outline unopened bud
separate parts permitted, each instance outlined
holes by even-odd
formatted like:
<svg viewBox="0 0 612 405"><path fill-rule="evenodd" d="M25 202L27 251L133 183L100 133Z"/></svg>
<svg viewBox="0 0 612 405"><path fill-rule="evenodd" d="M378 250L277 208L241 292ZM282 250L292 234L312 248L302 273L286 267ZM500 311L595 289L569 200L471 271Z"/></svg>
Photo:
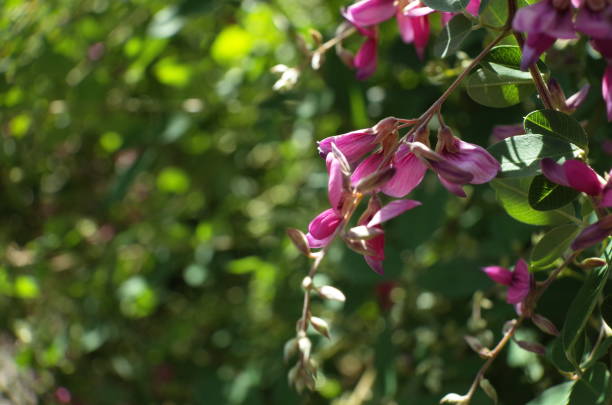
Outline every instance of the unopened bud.
<svg viewBox="0 0 612 405"><path fill-rule="evenodd" d="M492 384L487 379L483 378L480 381L480 386L487 395L488 396L492 399L495 404L497 404L498 400L498 396L496 391Z"/></svg>
<svg viewBox="0 0 612 405"><path fill-rule="evenodd" d="M285 343L283 352L284 354L284 362L288 362L290 358L294 356L297 352L298 347L296 338L292 338Z"/></svg>
<svg viewBox="0 0 612 405"><path fill-rule="evenodd" d="M378 122L373 128L374 131L378 134L386 134L395 130L398 122L396 118L392 117L386 117Z"/></svg>
<svg viewBox="0 0 612 405"><path fill-rule="evenodd" d="M605 265L606 265L606 261L600 258L596 257L592 257L586 259L581 262L580 262L579 266L586 269L593 268L601 267Z"/></svg>
<svg viewBox="0 0 612 405"><path fill-rule="evenodd" d="M481 342L476 338L472 336L466 335L464 338L466 342L470 347L473 350L481 356L481 357L486 358L490 356L490 350L481 344Z"/></svg>
<svg viewBox="0 0 612 405"><path fill-rule="evenodd" d="M374 173L359 180L359 181L355 186L355 191L365 194L374 191L380 188L386 184L395 174L396 170L394 167L388 167Z"/></svg>
<svg viewBox="0 0 612 405"><path fill-rule="evenodd" d="M414 140L415 142L419 142L427 146L428 147L430 146L429 133L430 133L429 129L426 124L419 126L414 135Z"/></svg>
<svg viewBox="0 0 612 405"><path fill-rule="evenodd" d="M312 278L308 276L306 276L302 281L302 287L304 290L308 290L312 286L312 282L313 282Z"/></svg>
<svg viewBox="0 0 612 405"><path fill-rule="evenodd" d="M297 229L293 228L289 228L286 232L289 237L296 248L303 254L308 257L311 257L311 253L310 248L308 244L308 241L304 233Z"/></svg>
<svg viewBox="0 0 612 405"><path fill-rule="evenodd" d="M309 31L311 37L317 46L320 46L323 40L323 37L321 33L317 30L311 28Z"/></svg>
<svg viewBox="0 0 612 405"><path fill-rule="evenodd" d="M517 340L515 340L518 346L527 351L540 355L544 355L546 351L546 348L538 343L525 341Z"/></svg>
<svg viewBox="0 0 612 405"><path fill-rule="evenodd" d="M341 302L345 302L346 299L344 294L338 289L334 287L330 286L321 286L317 291L322 298Z"/></svg>
<svg viewBox="0 0 612 405"><path fill-rule="evenodd" d="M311 66L314 70L318 70L321 66L323 62L324 58L324 54L321 52L314 52L311 57Z"/></svg>
<svg viewBox="0 0 612 405"><path fill-rule="evenodd" d="M364 225L360 225L352 228L347 232L347 237L353 239L364 240L368 240L384 233L384 231L379 228L372 227L368 227Z"/></svg>
<svg viewBox="0 0 612 405"><path fill-rule="evenodd" d="M329 339L330 338L329 331L329 327L327 322L321 318L317 317L310 317L310 322L314 329Z"/></svg>
<svg viewBox="0 0 612 405"><path fill-rule="evenodd" d="M463 405L468 403L469 399L467 396L454 393L450 393L446 395L440 400L440 404L448 403L451 404Z"/></svg>
<svg viewBox="0 0 612 405"><path fill-rule="evenodd" d="M534 313L531 318L533 322L538 328L544 332L554 336L559 336L560 333L552 321L545 317L541 315Z"/></svg>
<svg viewBox="0 0 612 405"><path fill-rule="evenodd" d="M297 345L298 343L298 348L301 354L304 359L309 359L310 357L311 350L312 346L311 342L307 337L303 336L298 339Z"/></svg>

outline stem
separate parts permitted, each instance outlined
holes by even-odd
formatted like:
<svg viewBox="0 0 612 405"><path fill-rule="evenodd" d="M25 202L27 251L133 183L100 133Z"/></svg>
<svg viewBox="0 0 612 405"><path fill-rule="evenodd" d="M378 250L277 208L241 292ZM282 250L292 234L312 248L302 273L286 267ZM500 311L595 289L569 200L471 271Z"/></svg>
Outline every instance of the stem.
<svg viewBox="0 0 612 405"><path fill-rule="evenodd" d="M350 28L343 31L335 37L331 39L320 45L317 49L313 51L313 54L318 53L324 53L330 49L343 40L357 32L355 26Z"/></svg>
<svg viewBox="0 0 612 405"><path fill-rule="evenodd" d="M482 366L478 372L467 394L466 395L465 404L469 403L476 391L482 379L489 368L516 332L518 328L521 324L525 318L522 314L514 323L512 327L503 337L489 354L490 357L487 360Z"/></svg>
<svg viewBox="0 0 612 405"><path fill-rule="evenodd" d="M509 28L505 28L502 32L479 53L472 61L464 71L460 73L458 77L453 82L444 92L419 118L414 128L418 128L430 119L433 114L440 109L441 106L455 89L458 87L465 78L480 62L491 50L496 45L509 33Z"/></svg>

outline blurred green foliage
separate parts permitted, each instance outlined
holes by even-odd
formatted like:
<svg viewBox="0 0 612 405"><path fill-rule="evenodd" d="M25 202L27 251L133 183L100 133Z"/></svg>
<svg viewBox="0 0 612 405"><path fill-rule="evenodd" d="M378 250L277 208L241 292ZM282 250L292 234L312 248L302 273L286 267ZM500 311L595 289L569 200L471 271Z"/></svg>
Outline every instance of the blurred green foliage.
<svg viewBox="0 0 612 405"><path fill-rule="evenodd" d="M383 26L383 62L372 80L361 83L331 54L320 72L303 71L296 89L281 94L271 89L277 78L269 71L273 65L303 66L305 61L295 43L313 27L329 38L340 20L338 9L347 3L335 1L105 0L4 0L0 9L0 166L3 197L0 203L0 301L1 319L0 402L18 404L55 403L57 387L67 387L75 404L272 404L311 403L356 404L435 404L442 394L467 388L481 361L463 344L463 334L477 335L490 344L512 312L511 306L486 299L499 293L478 270L484 264L509 264L528 251L533 227L512 221L495 201L494 191L485 186L471 188L469 200L454 198L429 177L413 197L424 205L389 224L385 277L373 274L358 255L334 245L320 278L339 286L349 298L345 306L315 302L313 310L332 323L332 341L315 340L322 369L317 392L300 397L288 387L282 356L283 343L293 336L302 301L299 285L308 265L285 236L286 227L304 227L325 205L326 173L315 147L315 140L372 124L387 115L414 117L424 111L458 70L461 61L420 63L411 47L400 43L393 25ZM513 386L497 384L501 399L522 404L553 382L542 370L553 366L515 348L508 353L507 366L493 369L491 383L513 380ZM445 106L445 120L469 141L486 145L493 124L520 122L524 106L484 111L460 91ZM560 323L568 301L543 299L550 318ZM583 72L567 69L561 79L575 87ZM472 35L464 45L469 54L480 46L483 36ZM572 296L578 283L565 280L558 295ZM603 67L597 64L586 73L595 82ZM603 111L595 101L589 110ZM474 403L488 403L483 394Z"/></svg>

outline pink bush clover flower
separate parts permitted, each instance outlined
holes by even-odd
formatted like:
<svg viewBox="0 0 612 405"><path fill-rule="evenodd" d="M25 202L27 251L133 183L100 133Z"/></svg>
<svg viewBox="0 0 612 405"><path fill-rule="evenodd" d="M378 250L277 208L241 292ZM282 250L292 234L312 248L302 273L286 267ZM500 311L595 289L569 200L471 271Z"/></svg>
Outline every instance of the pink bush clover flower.
<svg viewBox="0 0 612 405"><path fill-rule="evenodd" d="M519 304L525 299L531 290L533 281L532 276L529 272L527 264L524 259L519 259L515 266L514 271L508 269L500 266L489 266L482 269L487 275L490 278L497 283L508 286L508 291L506 301L510 304Z"/></svg>

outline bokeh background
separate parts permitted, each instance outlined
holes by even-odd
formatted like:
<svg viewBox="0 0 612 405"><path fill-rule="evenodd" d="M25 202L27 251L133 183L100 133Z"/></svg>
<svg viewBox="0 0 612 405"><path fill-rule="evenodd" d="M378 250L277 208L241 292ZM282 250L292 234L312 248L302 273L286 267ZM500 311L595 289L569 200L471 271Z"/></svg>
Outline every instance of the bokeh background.
<svg viewBox="0 0 612 405"><path fill-rule="evenodd" d="M446 60L419 61L413 48L400 42L393 22L383 25L379 70L368 82L361 82L330 52L320 71L311 71L298 45L300 36L312 48L311 28L330 38L339 23L343 1L99 0L3 0L0 15L0 404L9 404L329 404L434 404L447 392L465 392L482 361L462 341L466 333L492 343L514 311L478 269L488 264L510 265L530 248L534 227L511 220L496 203L493 190L485 185L469 189L469 199L452 197L429 175L412 197L424 204L387 225L386 275L375 275L359 256L337 243L315 282L336 285L348 296L344 305L315 301L313 312L332 324L332 340L313 337L321 370L316 392L299 395L288 386L282 355L284 343L294 335L302 299L300 283L309 266L285 236L286 227L304 228L326 205L326 168L317 154L315 140L371 125L386 116L415 117L427 108L460 70L466 53ZM507 405L524 403L549 384L560 381L549 362L512 346L492 370L490 378ZM598 85L604 63L583 53L558 50L549 57L551 67L569 94L587 80L595 84L579 118L593 118L590 130L596 143L607 137ZM445 119L465 140L487 146L493 125L518 123L536 101L503 110L484 109L458 90L444 108ZM559 324L579 282L564 280L543 299L542 312ZM276 64L303 68L297 85L286 92L271 89L279 77L269 71ZM471 56L477 54L485 35L475 32L463 48ZM545 343L549 339L527 326L521 333ZM360 40L351 38L347 46L355 50ZM490 403L485 396L477 396L475 404Z"/></svg>

